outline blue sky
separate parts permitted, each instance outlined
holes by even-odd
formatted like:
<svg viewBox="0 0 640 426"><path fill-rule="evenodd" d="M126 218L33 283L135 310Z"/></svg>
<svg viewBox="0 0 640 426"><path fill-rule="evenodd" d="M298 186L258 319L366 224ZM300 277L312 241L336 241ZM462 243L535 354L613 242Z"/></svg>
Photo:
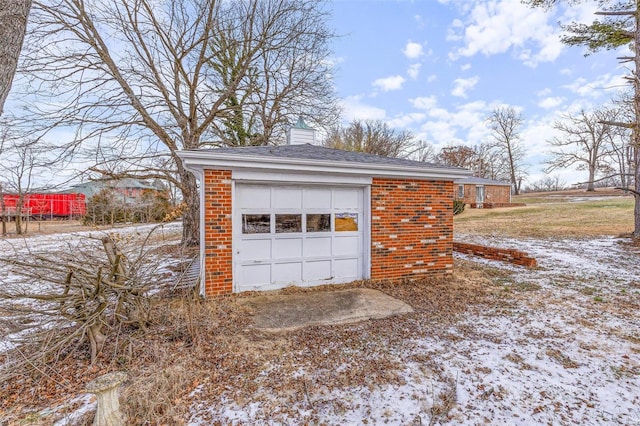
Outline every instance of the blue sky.
<svg viewBox="0 0 640 426"><path fill-rule="evenodd" d="M528 155L529 183L544 177L542 170L549 151L546 141L555 135L552 124L565 113L591 109L606 102L625 86L622 78L626 71L614 59L621 52L604 52L585 57L583 48L561 45L559 22L592 22L596 4L587 2L572 7L549 11L528 8L516 0L335 0L328 6L333 15L331 26L342 36L334 43L336 69L335 84L343 105L345 119L380 119L399 129L409 129L420 139L430 142L438 148L453 144L475 145L488 138L485 120L496 106L513 106L521 112L525 122L522 128L522 136ZM565 170L555 172L569 184L586 179L585 172Z"/></svg>

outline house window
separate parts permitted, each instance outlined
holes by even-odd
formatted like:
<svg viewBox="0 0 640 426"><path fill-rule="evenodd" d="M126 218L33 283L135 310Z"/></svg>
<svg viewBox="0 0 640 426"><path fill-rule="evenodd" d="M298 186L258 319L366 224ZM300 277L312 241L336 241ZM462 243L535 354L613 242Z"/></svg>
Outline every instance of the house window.
<svg viewBox="0 0 640 426"><path fill-rule="evenodd" d="M275 222L276 228L276 233L291 233L302 232L302 214L275 214L276 218Z"/></svg>
<svg viewBox="0 0 640 426"><path fill-rule="evenodd" d="M357 213L335 213L335 232L350 231L357 231L358 229Z"/></svg>
<svg viewBox="0 0 640 426"><path fill-rule="evenodd" d="M270 233L270 225L271 221L270 219L270 215L266 214L242 214L242 233L247 234Z"/></svg>
<svg viewBox="0 0 640 426"><path fill-rule="evenodd" d="M464 185L458 185L458 199L464 199Z"/></svg>
<svg viewBox="0 0 640 426"><path fill-rule="evenodd" d="M331 229L331 219L330 214L306 214L306 232L329 232Z"/></svg>

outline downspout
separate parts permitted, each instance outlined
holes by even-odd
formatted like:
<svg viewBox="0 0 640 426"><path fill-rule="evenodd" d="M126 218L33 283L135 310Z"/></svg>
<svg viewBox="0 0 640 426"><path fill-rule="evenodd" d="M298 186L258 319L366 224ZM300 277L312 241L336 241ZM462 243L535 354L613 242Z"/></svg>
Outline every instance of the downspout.
<svg viewBox="0 0 640 426"><path fill-rule="evenodd" d="M199 295L204 298L206 296L205 281L206 274L205 267L205 231L204 226L205 222L204 199L204 170L200 168L191 167L187 164L183 162L183 167L194 175L199 183L199 219L200 223L199 226L200 232L199 239L200 237L199 248L199 278L200 282L199 287Z"/></svg>

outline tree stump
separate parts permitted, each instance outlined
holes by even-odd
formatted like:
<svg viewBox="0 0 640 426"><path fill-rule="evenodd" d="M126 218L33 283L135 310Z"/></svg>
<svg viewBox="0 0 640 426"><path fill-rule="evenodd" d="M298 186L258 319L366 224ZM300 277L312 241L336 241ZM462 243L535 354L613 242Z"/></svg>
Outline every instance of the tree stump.
<svg viewBox="0 0 640 426"><path fill-rule="evenodd" d="M112 372L99 377L87 384L86 391L96 395L97 399L97 409L93 424L95 426L123 426L125 423L119 407L118 390L118 386L127 379L127 374L123 372Z"/></svg>

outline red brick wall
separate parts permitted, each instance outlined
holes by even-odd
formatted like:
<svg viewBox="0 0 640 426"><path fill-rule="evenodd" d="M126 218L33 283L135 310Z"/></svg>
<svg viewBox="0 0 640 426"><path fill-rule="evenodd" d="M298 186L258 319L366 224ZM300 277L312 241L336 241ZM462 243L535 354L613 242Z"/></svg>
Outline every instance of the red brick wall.
<svg viewBox="0 0 640 426"><path fill-rule="evenodd" d="M529 267L536 267L537 263L536 259L528 256L528 254L524 252L512 249L503 249L467 243L454 242L453 246L455 251L471 255L482 257L489 259L502 261L524 266Z"/></svg>
<svg viewBox="0 0 640 426"><path fill-rule="evenodd" d="M205 292L206 296L213 296L231 293L233 289L232 240L232 196L231 171L221 170L204 170L204 229L200 231L204 233L204 270Z"/></svg>
<svg viewBox="0 0 640 426"><path fill-rule="evenodd" d="M454 183L445 181L425 181L405 179L393 179L373 178L371 190L371 279L389 279L414 278L441 272L451 272L453 264L452 254L453 232L453 206Z"/></svg>
<svg viewBox="0 0 640 426"><path fill-rule="evenodd" d="M491 203L496 206L499 204L508 204L510 201L510 194L511 188L510 186L492 185L484 185L485 191L485 203ZM464 197L462 200L467 204L471 204L475 207L476 201L476 184L466 184L464 187ZM459 199L458 194L458 183L454 187L455 199Z"/></svg>

